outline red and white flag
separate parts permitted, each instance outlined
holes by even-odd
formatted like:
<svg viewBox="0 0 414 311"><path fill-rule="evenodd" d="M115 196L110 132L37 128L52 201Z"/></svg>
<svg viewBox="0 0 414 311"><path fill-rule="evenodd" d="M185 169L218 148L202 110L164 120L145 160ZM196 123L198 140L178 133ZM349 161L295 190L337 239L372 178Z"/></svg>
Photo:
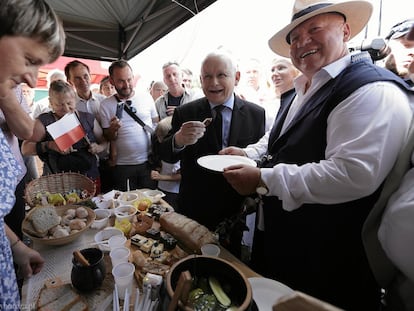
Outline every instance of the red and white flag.
<svg viewBox="0 0 414 311"><path fill-rule="evenodd" d="M53 138L59 149L63 151L68 149L74 144L83 138L86 134L75 113L71 113L65 115L59 120L51 124L46 127L47 130Z"/></svg>

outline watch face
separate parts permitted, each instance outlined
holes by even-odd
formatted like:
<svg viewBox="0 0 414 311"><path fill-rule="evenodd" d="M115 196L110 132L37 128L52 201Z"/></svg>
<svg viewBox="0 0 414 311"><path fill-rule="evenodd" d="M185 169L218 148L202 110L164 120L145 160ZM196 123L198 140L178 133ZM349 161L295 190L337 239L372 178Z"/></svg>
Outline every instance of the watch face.
<svg viewBox="0 0 414 311"><path fill-rule="evenodd" d="M266 195L268 193L268 189L266 187L260 186L256 188L256 192L260 195Z"/></svg>

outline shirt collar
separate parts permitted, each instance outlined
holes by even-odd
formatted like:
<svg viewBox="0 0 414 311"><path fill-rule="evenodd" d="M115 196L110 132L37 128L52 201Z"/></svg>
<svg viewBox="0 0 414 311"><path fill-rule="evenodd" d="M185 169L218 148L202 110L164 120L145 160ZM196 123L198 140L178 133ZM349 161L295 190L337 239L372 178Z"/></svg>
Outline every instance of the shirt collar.
<svg viewBox="0 0 414 311"><path fill-rule="evenodd" d="M234 93L232 93L232 94L229 98L228 100L223 103L223 106L227 107L232 110L233 110L234 104ZM218 105L213 104L209 101L210 108L213 109Z"/></svg>
<svg viewBox="0 0 414 311"><path fill-rule="evenodd" d="M350 53L337 60L332 63L325 66L318 72L313 76L313 80L317 81L321 79L325 79L329 76L332 79L336 78L340 73L354 61L358 61L358 60L366 58L370 58L369 53L365 52L357 51ZM304 87L308 80L306 76L300 74L294 81L294 85L296 90L304 90Z"/></svg>
<svg viewBox="0 0 414 311"><path fill-rule="evenodd" d="M371 60L371 58L368 52L364 51L363 52L359 51L355 51L353 52L348 54L334 62L322 68L321 71L323 70L331 76L331 78L335 78L347 67L352 63L358 62L366 59Z"/></svg>
<svg viewBox="0 0 414 311"><path fill-rule="evenodd" d="M88 99L84 99L82 98L76 93L77 100L80 101L87 102L91 101L95 101L98 100L94 93L92 92L91 91L91 95Z"/></svg>

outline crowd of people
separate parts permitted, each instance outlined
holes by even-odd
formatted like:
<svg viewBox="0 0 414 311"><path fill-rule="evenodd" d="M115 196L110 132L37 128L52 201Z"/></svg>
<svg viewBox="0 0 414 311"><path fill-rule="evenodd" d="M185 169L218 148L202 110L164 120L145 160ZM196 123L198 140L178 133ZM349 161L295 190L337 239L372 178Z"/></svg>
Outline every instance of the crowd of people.
<svg viewBox="0 0 414 311"><path fill-rule="evenodd" d="M410 247L414 239L414 217L413 172L414 128L411 124L414 105L414 20L405 20L392 27L386 39L391 51L382 62L374 62L369 52L349 51L347 43L363 30L371 16L373 8L369 1L295 1L291 22L269 39L269 46L276 56L267 71L254 57L239 64L227 50L211 50L200 62L200 81L196 81L192 71L171 60L159 67L163 80L152 82L147 91L136 87L133 69L126 60L113 61L97 90L92 90L90 68L80 60L69 61L63 71L55 70L48 75L48 97L34 103L34 92L39 67L52 62L63 54L65 41L64 28L53 10L42 0L5 0L0 15L0 114L1 166L0 245L0 309L20 309L19 280L39 272L44 262L40 254L22 242L21 224L25 214L23 191L28 181L38 177L34 156L39 157L44 165L40 175L72 171L84 174L96 183L97 192L159 187L166 195L165 200L178 211L218 233L221 244L260 274L347 310L414 310L414 253ZM85 137L66 150L61 150L45 128L68 114L75 114L85 132ZM223 173L214 172L200 166L197 161L200 157L217 154L245 156L256 161L257 167L240 164L226 167Z"/></svg>

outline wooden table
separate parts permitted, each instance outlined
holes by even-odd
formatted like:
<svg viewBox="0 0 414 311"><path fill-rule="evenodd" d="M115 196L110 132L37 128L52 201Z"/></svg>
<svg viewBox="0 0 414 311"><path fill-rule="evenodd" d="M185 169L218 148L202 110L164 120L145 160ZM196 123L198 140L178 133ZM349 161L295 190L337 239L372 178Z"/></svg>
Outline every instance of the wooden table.
<svg viewBox="0 0 414 311"><path fill-rule="evenodd" d="M78 239L68 244L60 246L50 246L34 242L33 248L37 250L42 255L45 260L45 264L41 272L33 276L29 279L25 280L22 290L22 302L25 310L34 310L40 291L44 286L45 282L52 279L57 279L65 283L70 283L70 277L72 266L73 251L96 246L93 246L94 240L94 236L99 230L89 228ZM105 258L107 269L106 277L101 288L88 295L82 295L86 300L91 310L97 310L100 303L112 294L114 283L111 271L112 268L108 253L106 253ZM259 275L248 267L224 248L222 246L219 257L225 259L233 264L247 277L258 277Z"/></svg>
<svg viewBox="0 0 414 311"><path fill-rule="evenodd" d="M22 291L22 304L28 307L24 310L34 310L39 293L47 280L54 279L60 280L64 283L70 283L70 276L72 265L73 251L91 246L94 242L94 236L99 230L89 229L76 240L66 245L58 246L49 246L36 243L32 246L42 255L45 260L45 265L41 272L27 280L25 280ZM108 252L105 256L107 267L107 274L104 282L101 288L88 295L82 295L87 301L91 310L96 310L97 307L107 296L112 294L113 286L113 278L111 272L111 265ZM224 248L222 246L219 257L224 259L234 264L247 278L260 276L248 267Z"/></svg>
<svg viewBox="0 0 414 311"><path fill-rule="evenodd" d="M73 251L76 250L87 248L94 242L94 236L98 231L93 229L89 229L76 240L68 244L60 246L52 246L44 245L35 242L33 246L42 256L45 260L45 264L41 272L24 281L22 292L22 304L28 307L24 310L34 310L40 291L47 280L54 279L60 280L64 283L70 283L70 277L72 266ZM94 310L97 305L113 292L113 278L110 269L110 259L108 265L109 254L106 254L107 272L104 282L101 288L88 295L82 295L87 300L90 310Z"/></svg>

